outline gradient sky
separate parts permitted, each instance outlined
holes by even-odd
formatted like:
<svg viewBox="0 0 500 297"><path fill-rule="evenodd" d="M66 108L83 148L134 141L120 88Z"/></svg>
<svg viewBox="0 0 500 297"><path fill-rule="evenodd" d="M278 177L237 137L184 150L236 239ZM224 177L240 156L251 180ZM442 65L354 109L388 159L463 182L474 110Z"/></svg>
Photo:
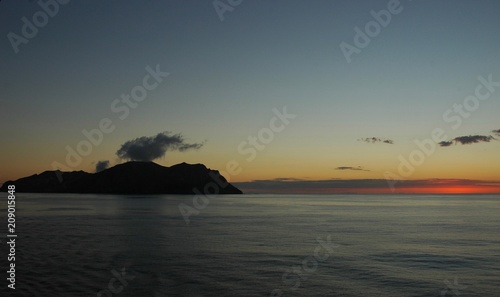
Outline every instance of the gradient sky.
<svg viewBox="0 0 500 297"><path fill-rule="evenodd" d="M354 179L360 182L349 186L368 187L364 180L383 180L387 171L397 174L401 156L406 159L418 148L414 141L428 139L434 129L441 128L449 139L471 135L497 136L491 131L500 129L500 86L455 128L442 117L445 112L474 93L481 76L500 83L500 1L400 1L401 12L392 16L391 20L349 64L339 46L343 41L354 46L355 27L363 28L374 19L369 11L386 9L391 1L352 1L244 0L220 19L212 1L72 1L62 6L43 28L15 53L8 37L9 31L21 35L24 17L30 20L41 8L36 0L0 1L0 109L2 145L0 183L51 169L53 162L65 163L67 145L73 148L86 137L80 132L97 128L101 119L109 118L116 127L73 170L93 171L98 160L110 160L111 165L119 163L116 152L124 142L143 136L152 136L164 131L183 134L187 142L206 142L202 149L185 152L171 152L154 162L167 166L182 162L199 163L223 171L229 161L234 160L241 166L241 173L225 177L259 193L263 181L285 183L286 188L294 188L293 182ZM411 180L447 179L453 185L466 184L472 188L486 185L500 193L500 140L438 147L404 179ZM110 108L112 102L142 82L147 66L157 66L170 75L122 121ZM273 108L282 109L297 116L251 161L237 149L250 136L256 136L274 116ZM392 140L394 144L365 142L360 139L373 137ZM463 179L476 181L463 183Z"/></svg>

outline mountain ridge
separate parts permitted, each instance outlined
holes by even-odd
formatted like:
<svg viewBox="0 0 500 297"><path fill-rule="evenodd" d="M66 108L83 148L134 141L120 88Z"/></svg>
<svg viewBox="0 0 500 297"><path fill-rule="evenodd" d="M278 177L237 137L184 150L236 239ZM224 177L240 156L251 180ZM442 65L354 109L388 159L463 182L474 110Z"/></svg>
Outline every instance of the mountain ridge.
<svg viewBox="0 0 500 297"><path fill-rule="evenodd" d="M82 171L63 172L59 171L47 171L18 179L14 181L8 181L3 184L0 191L6 192L8 185L15 185L18 192L44 193L84 193L107 194L195 194L199 193L212 194L242 194L242 191L232 185L216 170L212 170L201 164L195 164L181 163L167 167L152 162L132 161L116 165L101 172L89 173Z"/></svg>

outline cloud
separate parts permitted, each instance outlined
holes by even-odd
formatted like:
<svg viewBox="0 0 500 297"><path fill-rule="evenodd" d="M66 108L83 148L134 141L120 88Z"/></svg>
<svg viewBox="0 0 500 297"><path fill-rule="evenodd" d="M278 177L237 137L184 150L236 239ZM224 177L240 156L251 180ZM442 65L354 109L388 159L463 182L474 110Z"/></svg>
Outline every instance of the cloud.
<svg viewBox="0 0 500 297"><path fill-rule="evenodd" d="M365 169L360 166L356 167L344 166L340 166L342 167L336 167L335 170L345 170L362 171L371 171L366 169Z"/></svg>
<svg viewBox="0 0 500 297"><path fill-rule="evenodd" d="M384 139L376 137L373 137L369 138L362 138L357 140L360 141L368 143L379 143L394 144L394 141L389 139Z"/></svg>
<svg viewBox="0 0 500 297"><path fill-rule="evenodd" d="M475 135L473 136L466 136L456 137L454 140L459 143L464 144L469 144L483 142L491 142L489 141L496 139L491 136Z"/></svg>
<svg viewBox="0 0 500 297"><path fill-rule="evenodd" d="M200 149L205 143L194 143L190 144L185 142L184 137L180 134L171 135L170 132L163 132L154 136L148 137L144 136L125 142L116 153L119 158L134 161L151 161L163 157L167 151L178 151L183 152L192 149Z"/></svg>
<svg viewBox="0 0 500 297"><path fill-rule="evenodd" d="M492 133L494 133L499 136L500 136L500 129L496 130L493 130Z"/></svg>
<svg viewBox="0 0 500 297"><path fill-rule="evenodd" d="M464 145L469 144L484 142L489 142L496 139L492 136L476 135L471 135L467 136L463 136L457 137L450 141L443 141L438 144L442 147L447 147L454 143L456 144L460 144Z"/></svg>
<svg viewBox="0 0 500 297"><path fill-rule="evenodd" d="M295 181L299 181L302 179L292 178L282 177L284 178L277 178L273 180L277 181L286 182Z"/></svg>
<svg viewBox="0 0 500 297"><path fill-rule="evenodd" d="M100 172L108 168L110 164L111 163L107 160L102 160L104 161L99 161L96 163L96 167L95 172Z"/></svg>
<svg viewBox="0 0 500 297"><path fill-rule="evenodd" d="M442 147L447 147L452 145L453 143L453 141L442 141L438 143L440 144L439 145Z"/></svg>

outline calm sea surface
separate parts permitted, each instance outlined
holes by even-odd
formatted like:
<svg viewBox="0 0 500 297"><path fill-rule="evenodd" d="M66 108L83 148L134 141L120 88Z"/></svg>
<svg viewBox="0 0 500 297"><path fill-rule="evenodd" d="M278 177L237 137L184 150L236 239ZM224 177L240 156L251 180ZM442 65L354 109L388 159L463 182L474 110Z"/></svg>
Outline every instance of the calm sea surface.
<svg viewBox="0 0 500 297"><path fill-rule="evenodd" d="M16 290L7 290L6 199L2 199L1 216L2 267L1 296L130 296L139 297L194 296L496 296L500 296L500 197L491 195L468 196L396 195L243 195L210 197L208 206L197 211L190 196L127 196L105 195L39 194L17 193ZM182 202L193 211L188 225L178 207Z"/></svg>

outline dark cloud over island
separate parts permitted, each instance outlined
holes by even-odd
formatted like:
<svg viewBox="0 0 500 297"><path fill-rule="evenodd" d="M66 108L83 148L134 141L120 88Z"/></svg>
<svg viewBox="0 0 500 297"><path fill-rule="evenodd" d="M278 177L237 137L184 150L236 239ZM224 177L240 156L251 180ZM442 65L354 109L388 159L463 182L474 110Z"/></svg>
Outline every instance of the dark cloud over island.
<svg viewBox="0 0 500 297"><path fill-rule="evenodd" d="M99 161L96 163L96 167L95 172L100 172L108 168L110 164L111 163L107 160L102 160L104 161Z"/></svg>
<svg viewBox="0 0 500 297"><path fill-rule="evenodd" d="M186 143L183 136L180 134L171 135L170 132L163 132L154 136L148 137L144 136L125 142L116 153L119 158L134 161L151 161L163 157L167 151L178 151L183 152L192 149L200 149L205 143Z"/></svg>

